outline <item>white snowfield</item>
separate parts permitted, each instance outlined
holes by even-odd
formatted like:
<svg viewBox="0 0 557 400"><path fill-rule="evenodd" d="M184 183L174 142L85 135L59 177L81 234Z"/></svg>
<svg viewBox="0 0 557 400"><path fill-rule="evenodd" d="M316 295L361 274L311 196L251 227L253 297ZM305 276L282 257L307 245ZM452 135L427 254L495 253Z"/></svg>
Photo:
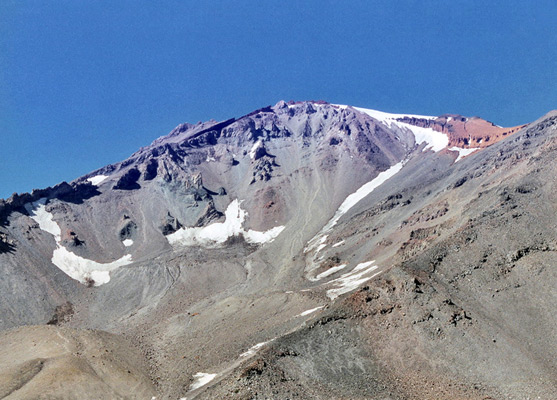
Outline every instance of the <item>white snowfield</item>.
<svg viewBox="0 0 557 400"><path fill-rule="evenodd" d="M96 175L96 176L88 178L86 179L94 185L97 186L109 177L105 175Z"/></svg>
<svg viewBox="0 0 557 400"><path fill-rule="evenodd" d="M357 265L352 271L342 275L342 276L327 283L339 287L327 290L327 295L332 301L341 295L357 289L361 285L381 273L381 271L371 275L368 274L370 273L378 268L378 266L372 264L376 261L368 261Z"/></svg>
<svg viewBox="0 0 557 400"><path fill-rule="evenodd" d="M381 122L388 127L396 126L400 128L405 128L411 131L414 135L416 143L419 144L426 142L427 144L423 150L430 149L437 152L447 147L449 143L449 137L445 134L434 130L430 128L419 127L398 121L396 120L405 117L432 120L437 117L405 114L391 114L369 109L354 107L357 110L364 113Z"/></svg>
<svg viewBox="0 0 557 400"><path fill-rule="evenodd" d="M245 230L242 226L248 213L240 207L241 201L236 199L229 204L225 212L225 222L216 222L205 227L189 227L181 228L175 232L166 236L167 239L171 245L180 245L191 246L198 245L206 247L213 247L223 243L230 237L242 235L247 242L255 244L263 244L273 241L283 230L285 226L278 226L263 232L252 230Z"/></svg>
<svg viewBox="0 0 557 400"><path fill-rule="evenodd" d="M459 154L456 160L455 159L455 163L462 159L462 158L467 156L467 155L471 154L477 150L479 150L479 148L466 148L468 149L456 147L452 147L448 149L451 151L457 151Z"/></svg>
<svg viewBox="0 0 557 400"><path fill-rule="evenodd" d="M128 247L132 245L133 245L133 240L131 239L126 239L121 242L125 245L124 246Z"/></svg>
<svg viewBox="0 0 557 400"><path fill-rule="evenodd" d="M87 259L81 257L71 252L61 245L61 230L59 226L53 219L52 214L46 211L46 197L33 203L24 205L31 218L39 224L40 229L54 236L57 246L53 253L51 261L56 266L73 279L77 280L82 283L86 284L93 280L95 286L99 286L110 281L110 271L132 262L132 256L128 254L115 261L108 263L100 263Z"/></svg>

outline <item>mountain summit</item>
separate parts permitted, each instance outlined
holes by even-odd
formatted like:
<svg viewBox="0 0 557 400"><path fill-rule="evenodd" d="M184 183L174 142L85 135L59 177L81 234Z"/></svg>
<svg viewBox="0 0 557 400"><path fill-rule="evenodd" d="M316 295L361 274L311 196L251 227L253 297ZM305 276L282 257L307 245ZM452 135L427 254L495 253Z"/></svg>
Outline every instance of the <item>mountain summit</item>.
<svg viewBox="0 0 557 400"><path fill-rule="evenodd" d="M536 394L549 399L556 394L554 327L556 236L555 182L557 139L555 111L528 125L504 128L477 117L391 114L355 107L317 102L279 102L236 119L181 125L119 163L109 165L70 182L0 200L1 316L0 395L8 398L59 397L100 398L353 398L507 398Z"/></svg>

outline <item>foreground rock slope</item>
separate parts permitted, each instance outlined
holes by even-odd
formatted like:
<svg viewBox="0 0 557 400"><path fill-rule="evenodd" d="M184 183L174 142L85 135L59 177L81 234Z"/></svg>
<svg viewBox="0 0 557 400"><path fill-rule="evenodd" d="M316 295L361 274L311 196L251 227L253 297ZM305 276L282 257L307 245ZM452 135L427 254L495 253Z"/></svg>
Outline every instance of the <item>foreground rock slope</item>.
<svg viewBox="0 0 557 400"><path fill-rule="evenodd" d="M34 398L45 382L58 381L53 357L68 359L67 379L51 392L51 398L89 393L94 398L246 398L478 398L555 397L557 348L554 341L555 265L557 260L555 158L557 148L556 113L552 113L526 126L503 129L481 119L449 115L434 117L389 114L320 102L280 102L237 119L180 126L122 162L98 170L67 184L14 196L0 203L1 326L3 349L12 349L10 362L0 360L0 392L15 398ZM112 358L100 373L97 358L109 347ZM17 347L16 342L43 340L35 351Z"/></svg>

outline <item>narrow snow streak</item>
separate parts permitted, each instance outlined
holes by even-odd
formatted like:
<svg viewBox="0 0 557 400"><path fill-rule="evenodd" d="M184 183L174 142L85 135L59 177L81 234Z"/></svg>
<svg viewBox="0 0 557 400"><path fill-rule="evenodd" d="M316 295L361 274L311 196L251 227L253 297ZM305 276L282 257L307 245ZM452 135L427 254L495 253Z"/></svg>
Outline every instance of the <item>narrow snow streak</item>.
<svg viewBox="0 0 557 400"><path fill-rule="evenodd" d="M94 185L97 186L109 177L105 175L99 175L92 177L86 179Z"/></svg>
<svg viewBox="0 0 557 400"><path fill-rule="evenodd" d="M401 161L388 169L378 174L374 179L360 187L356 192L349 195L339 207L332 219L326 224L316 236L309 241L304 251L307 253L315 250L313 260L317 259L317 253L324 248L320 246L327 240L327 233L331 231L333 227L337 224L341 217L345 214L360 201L370 194L374 190L401 170L405 162ZM319 264L314 262L309 271L319 268Z"/></svg>
<svg viewBox="0 0 557 400"><path fill-rule="evenodd" d="M329 269L319 274L314 278L310 279L311 280L315 281L320 280L335 273L340 270L344 269L347 265L348 264L341 264L343 265L336 266Z"/></svg>
<svg viewBox="0 0 557 400"><path fill-rule="evenodd" d="M180 245L191 246L198 245L206 247L213 247L223 243L230 237L242 235L247 242L257 244L263 244L273 241L283 230L285 226L278 226L263 232L252 230L245 231L242 226L248 213L240 207L241 202L236 199L230 203L225 212L225 221L211 224L205 227L188 227L182 228L166 237L171 245Z"/></svg>
<svg viewBox="0 0 557 400"><path fill-rule="evenodd" d="M267 344L274 340L273 338L272 340L264 342L259 343L253 346L248 350L240 355L240 357L246 357L250 356L254 354L261 348Z"/></svg>
<svg viewBox="0 0 557 400"><path fill-rule="evenodd" d="M456 160L455 159L455 163L462 159L462 158L467 156L467 155L471 154L477 150L479 150L479 148L466 148L452 147L447 150L453 151L457 151L459 154Z"/></svg>
<svg viewBox="0 0 557 400"><path fill-rule="evenodd" d="M298 315L299 316L305 316L315 312L323 308L324 308L324 306L321 306L305 311Z"/></svg>
<svg viewBox="0 0 557 400"><path fill-rule="evenodd" d="M360 201L372 192L378 187L401 170L403 166L403 162L401 161L388 169L378 174L376 178L360 187L356 192L348 196L340 206L332 220L329 223L330 227L334 226L340 218Z"/></svg>
<svg viewBox="0 0 557 400"><path fill-rule="evenodd" d="M110 276L109 272L121 266L132 263L132 257L130 253L111 263L99 263L79 256L71 252L61 245L61 230L59 226L53 219L53 215L45 210L46 198L43 198L33 203L26 204L25 207L31 218L39 224L40 229L54 236L57 246L53 253L51 261L56 266L73 279L85 284L93 280L95 286L99 286L110 281Z"/></svg>

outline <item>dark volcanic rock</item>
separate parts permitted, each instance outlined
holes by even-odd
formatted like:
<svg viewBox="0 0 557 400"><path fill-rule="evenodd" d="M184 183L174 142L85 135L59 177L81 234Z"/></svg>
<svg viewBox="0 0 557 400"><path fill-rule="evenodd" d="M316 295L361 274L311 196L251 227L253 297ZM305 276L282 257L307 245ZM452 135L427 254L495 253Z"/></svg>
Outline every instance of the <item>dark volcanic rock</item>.
<svg viewBox="0 0 557 400"><path fill-rule="evenodd" d="M119 190L132 190L139 189L140 185L137 183L141 175L138 169L134 168L131 168L119 179L117 183L113 188Z"/></svg>
<svg viewBox="0 0 557 400"><path fill-rule="evenodd" d="M118 233L119 239L122 241L128 239L132 239L134 236L138 228L136 223L130 219L126 216L125 215L122 221L121 220L120 227Z"/></svg>
<svg viewBox="0 0 557 400"><path fill-rule="evenodd" d="M168 235L175 232L182 227L182 225L178 220L178 219L174 217L168 212L166 216L163 224L161 228L161 231L164 236Z"/></svg>
<svg viewBox="0 0 557 400"><path fill-rule="evenodd" d="M148 163L145 168L144 176L143 176L146 181L154 179L157 175L158 165L158 161L155 159L151 159Z"/></svg>

